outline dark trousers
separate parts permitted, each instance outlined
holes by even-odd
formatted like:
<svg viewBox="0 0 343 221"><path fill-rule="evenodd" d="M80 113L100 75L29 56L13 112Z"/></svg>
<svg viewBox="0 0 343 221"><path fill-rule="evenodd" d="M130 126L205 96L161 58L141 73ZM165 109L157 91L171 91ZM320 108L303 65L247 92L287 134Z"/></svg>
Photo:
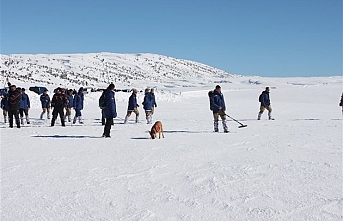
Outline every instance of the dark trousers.
<svg viewBox="0 0 343 221"><path fill-rule="evenodd" d="M10 108L8 112L9 119L9 123L10 127L13 127L13 115L15 118L16 124L18 128L20 128L19 113L19 109L12 109Z"/></svg>
<svg viewBox="0 0 343 221"><path fill-rule="evenodd" d="M27 115L28 117L28 109L26 109L20 108L19 111L20 117L24 117L24 113L26 117Z"/></svg>
<svg viewBox="0 0 343 221"><path fill-rule="evenodd" d="M53 109L52 116L51 126L54 126L55 122L55 120L57 119L58 113L60 116L62 126L65 126L64 115L63 107L59 108L54 107L56 108Z"/></svg>
<svg viewBox="0 0 343 221"><path fill-rule="evenodd" d="M113 125L113 118L106 118L105 127L104 126L104 131L103 135L107 136L111 136L110 135L111 126Z"/></svg>

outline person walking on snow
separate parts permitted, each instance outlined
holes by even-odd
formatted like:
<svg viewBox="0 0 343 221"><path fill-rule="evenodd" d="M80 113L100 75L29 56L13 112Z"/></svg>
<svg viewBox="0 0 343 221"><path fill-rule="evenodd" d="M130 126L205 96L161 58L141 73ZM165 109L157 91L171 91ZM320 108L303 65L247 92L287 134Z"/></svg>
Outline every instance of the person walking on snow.
<svg viewBox="0 0 343 221"><path fill-rule="evenodd" d="M142 103L143 104L143 108L145 111L146 116L147 124L151 124L152 122L152 110L153 102L151 94L149 89L147 89L149 88L145 89L145 94L144 99Z"/></svg>
<svg viewBox="0 0 343 221"><path fill-rule="evenodd" d="M343 94L342 92L341 99L339 105L340 106L342 107L342 115L343 113Z"/></svg>
<svg viewBox="0 0 343 221"><path fill-rule="evenodd" d="M224 97L222 93L221 92L221 88L218 84L215 88L215 91L214 89L213 94L210 99L210 105L213 112L214 122L214 132L219 132L218 125L219 127L219 115L222 121L222 124L224 132L224 133L228 133L229 132L229 128L227 125L226 116L225 112L226 108Z"/></svg>
<svg viewBox="0 0 343 221"><path fill-rule="evenodd" d="M30 107L30 101L29 97L25 92L25 88L22 88L21 91L22 99L20 105L19 114L20 112L20 119L22 126L24 123L24 114L25 112L26 123L29 124L30 124L29 118L29 114L28 114Z"/></svg>
<svg viewBox="0 0 343 221"><path fill-rule="evenodd" d="M70 88L67 92L67 96L66 94L68 101L68 103L66 105L65 110L66 108L65 120L65 122L68 117L68 122L71 122L71 110L74 105L73 90L71 89Z"/></svg>
<svg viewBox="0 0 343 221"><path fill-rule="evenodd" d="M48 90L46 88L43 92L43 93L40 97L40 99L43 111L42 112L40 116L41 121L43 118L43 116L46 112L47 114L47 119L50 119L50 98L48 94Z"/></svg>
<svg viewBox="0 0 343 221"><path fill-rule="evenodd" d="M127 114L124 121L124 124L128 123L128 119L132 113L133 112L135 113L136 117L136 123L139 123L139 113L138 108L139 106L137 102L137 90L133 88L131 96L129 98L128 105Z"/></svg>
<svg viewBox="0 0 343 221"><path fill-rule="evenodd" d="M157 107L156 99L155 98L154 90L153 87L150 91L152 99L152 105L153 103L152 107L151 114L152 116L154 114L154 110L156 106Z"/></svg>
<svg viewBox="0 0 343 221"><path fill-rule="evenodd" d="M68 101L68 100L65 94L62 93L61 88L57 88L55 93L52 98L51 105L53 108L51 124L51 127L53 127L57 118L58 115L60 115L61 124L64 128L65 127L64 108L67 105Z"/></svg>
<svg viewBox="0 0 343 221"><path fill-rule="evenodd" d="M270 120L274 120L271 115L272 111L270 100L269 94L270 92L270 88L266 86L265 91L262 92L259 97L260 107L260 111L259 111L257 120L260 120L263 113L266 108L268 111L268 119Z"/></svg>
<svg viewBox="0 0 343 221"><path fill-rule="evenodd" d="M2 97L1 102L1 108L3 111L2 110L4 118L4 123L7 123L8 109L9 111L8 100L8 96L7 92L5 93L0 97Z"/></svg>
<svg viewBox="0 0 343 221"><path fill-rule="evenodd" d="M75 115L73 120L73 124L75 124L78 118L80 124L83 124L82 115L81 110L83 110L84 96L83 91L83 87L81 87L78 92L74 97L74 103Z"/></svg>
<svg viewBox="0 0 343 221"><path fill-rule="evenodd" d="M108 138L112 137L110 135L111 127L113 124L113 118L116 118L117 116L116 108L115 95L115 86L112 82L105 91L105 100L106 106L103 110L102 112L103 116L105 119L105 124L104 128L103 137Z"/></svg>

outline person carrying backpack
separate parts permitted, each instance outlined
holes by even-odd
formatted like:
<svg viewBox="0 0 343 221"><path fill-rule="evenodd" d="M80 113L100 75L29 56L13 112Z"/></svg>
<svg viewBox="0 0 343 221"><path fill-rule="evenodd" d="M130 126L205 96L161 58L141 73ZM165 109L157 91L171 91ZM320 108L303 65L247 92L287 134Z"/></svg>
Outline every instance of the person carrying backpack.
<svg viewBox="0 0 343 221"><path fill-rule="evenodd" d="M152 94L151 96L150 89L148 88L146 89L145 90L145 94L144 99L142 103L143 104L143 108L145 111L146 116L147 124L152 124L152 113L153 101L154 103L153 99Z"/></svg>
<svg viewBox="0 0 343 221"><path fill-rule="evenodd" d="M209 91L210 103L210 109L212 110L214 119L214 132L219 132L218 125L219 127L219 116L222 120L222 122L224 133L228 133L229 132L229 128L227 125L226 116L225 112L226 108L224 97L222 93L221 92L221 87L218 85L217 85L212 93L210 92Z"/></svg>
<svg viewBox="0 0 343 221"><path fill-rule="evenodd" d="M115 86L112 82L105 91L104 93L105 101L106 105L102 112L103 116L104 117L106 122L105 121L104 131L102 136L106 138L110 138L111 137L110 135L111 127L113 124L113 118L116 118L117 116L116 108L115 95Z"/></svg>
<svg viewBox="0 0 343 221"><path fill-rule="evenodd" d="M262 92L259 97L260 107L260 111L259 111L257 120L260 120L263 113L266 108L268 111L268 119L270 120L274 120L271 115L272 111L270 100L269 94L270 92L270 88L266 86L265 91Z"/></svg>

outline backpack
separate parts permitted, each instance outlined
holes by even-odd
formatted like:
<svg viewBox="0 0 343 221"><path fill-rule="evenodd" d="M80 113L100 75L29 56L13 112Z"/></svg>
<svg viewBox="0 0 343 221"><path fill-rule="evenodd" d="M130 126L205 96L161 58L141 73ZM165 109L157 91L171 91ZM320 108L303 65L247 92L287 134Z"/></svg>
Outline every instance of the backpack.
<svg viewBox="0 0 343 221"><path fill-rule="evenodd" d="M260 94L259 97L259 102L262 102L262 94Z"/></svg>
<svg viewBox="0 0 343 221"><path fill-rule="evenodd" d="M99 105L100 109L102 109L106 108L106 101L105 90L100 97L99 100Z"/></svg>
<svg viewBox="0 0 343 221"><path fill-rule="evenodd" d="M208 92L209 99L210 103L210 110L213 110L212 101L214 95L214 91L212 90Z"/></svg>

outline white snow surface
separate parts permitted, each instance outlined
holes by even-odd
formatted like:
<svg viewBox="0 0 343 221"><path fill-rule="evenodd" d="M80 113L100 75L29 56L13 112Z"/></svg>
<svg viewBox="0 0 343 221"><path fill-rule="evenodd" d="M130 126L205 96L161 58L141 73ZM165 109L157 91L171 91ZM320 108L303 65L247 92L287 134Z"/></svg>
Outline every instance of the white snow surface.
<svg viewBox="0 0 343 221"><path fill-rule="evenodd" d="M135 125L133 114L128 124L123 124L130 93L118 92L116 96L118 116L111 131L111 138L102 138L103 128L100 122L100 110L97 106L100 92L85 94L84 125L67 123L65 129L57 122L55 127L50 127L50 121L38 119L41 112L38 94L28 91L32 105L30 112L31 125L10 129L0 117L1 149L1 221L52 220L130 220L134 221L185 220L207 220L211 221L248 220L342 220L342 111L338 105L342 89L342 77L300 78L235 77L221 84L227 107L227 114L248 127L238 128L241 124L229 119L230 133L224 135L220 122L220 133L213 133L213 118L209 106L207 92L215 87L216 83L206 82L200 87L176 87L166 91L159 90L157 85L156 97L158 106L153 117L163 123L165 138L152 140L148 132L152 125L146 123L142 107L139 108L141 122ZM268 120L266 111L260 121L256 120L259 109L258 97L267 85L271 88L270 96L275 120ZM28 88L30 84L17 81L17 85ZM137 96L140 104L143 98L142 93Z"/></svg>

